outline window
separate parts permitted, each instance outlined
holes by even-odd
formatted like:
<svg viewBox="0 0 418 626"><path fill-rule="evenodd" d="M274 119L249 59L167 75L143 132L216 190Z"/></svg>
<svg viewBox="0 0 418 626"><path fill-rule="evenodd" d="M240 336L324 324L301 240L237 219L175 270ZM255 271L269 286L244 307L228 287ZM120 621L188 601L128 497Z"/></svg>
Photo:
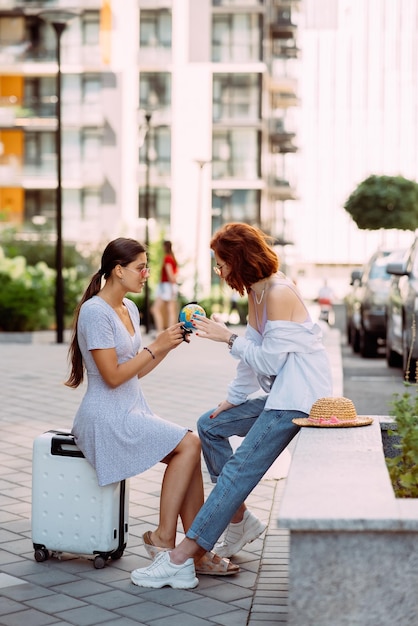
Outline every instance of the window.
<svg viewBox="0 0 418 626"><path fill-rule="evenodd" d="M159 110L159 111L170 108L171 103L171 74L164 72L141 72L140 77L140 99L139 108L147 110Z"/></svg>
<svg viewBox="0 0 418 626"><path fill-rule="evenodd" d="M100 161L102 143L101 138L101 134L98 130L94 129L83 129L82 134L82 150L83 162L86 164L94 165L101 162Z"/></svg>
<svg viewBox="0 0 418 626"><path fill-rule="evenodd" d="M159 127L151 127L149 131L149 136L145 138L144 142L140 148L139 157L139 162L145 164L148 156L148 165L158 176L169 175L171 170L171 136L170 127L162 126ZM148 148L148 155L146 155L146 151Z"/></svg>
<svg viewBox="0 0 418 626"><path fill-rule="evenodd" d="M38 133L34 132L25 132L25 165L36 166L44 166L48 171L54 167L56 162L56 150L55 133L51 132Z"/></svg>
<svg viewBox="0 0 418 626"><path fill-rule="evenodd" d="M82 29L83 45L92 45L94 46L99 44L100 34L100 30L99 15L96 11L95 13L87 13L83 15Z"/></svg>
<svg viewBox="0 0 418 626"><path fill-rule="evenodd" d="M84 189L82 195L82 201L81 216L83 221L89 221L96 222L100 220L101 202L100 192L95 190Z"/></svg>
<svg viewBox="0 0 418 626"><path fill-rule="evenodd" d="M261 91L261 76L258 74L216 74L213 80L213 121L217 121L235 119L253 121L260 119L261 103L260 97Z"/></svg>
<svg viewBox="0 0 418 626"><path fill-rule="evenodd" d="M148 217L155 220L161 229L170 225L171 194L169 189L160 187L162 188L150 188L148 195ZM146 190L142 188L139 192L138 205L138 217L144 219L146 216L146 208L145 204L146 200Z"/></svg>
<svg viewBox="0 0 418 626"><path fill-rule="evenodd" d="M244 178L250 180L254 180L260 177L260 149L261 137L260 132L255 129L233 129L215 131L213 135L212 162L212 174L214 179L231 178Z"/></svg>
<svg viewBox="0 0 418 626"><path fill-rule="evenodd" d="M171 30L172 22L171 13L163 10L159 11L145 10L141 10L140 15L140 48L157 48L161 47L166 48L171 48Z"/></svg>
<svg viewBox="0 0 418 626"><path fill-rule="evenodd" d="M260 15L256 14L231 14L227 15L213 15L212 43L212 62L254 62L262 60L262 19Z"/></svg>
<svg viewBox="0 0 418 626"><path fill-rule="evenodd" d="M56 208L56 194L55 190L44 190L34 189L25 191L25 221L34 223L44 227L47 230L54 228Z"/></svg>
<svg viewBox="0 0 418 626"><path fill-rule="evenodd" d="M212 233L216 232L224 224L230 222L243 222L253 225L259 225L260 221L260 192L257 190L250 190L242 189L230 191L224 190L219 190L214 189L212 196Z"/></svg>
<svg viewBox="0 0 418 626"><path fill-rule="evenodd" d="M56 80L52 77L26 77L24 83L24 108L30 109L33 115L41 117L55 117L56 113Z"/></svg>
<svg viewBox="0 0 418 626"><path fill-rule="evenodd" d="M84 74L82 78L82 97L84 103L97 103L100 101L101 91L101 82L99 74Z"/></svg>

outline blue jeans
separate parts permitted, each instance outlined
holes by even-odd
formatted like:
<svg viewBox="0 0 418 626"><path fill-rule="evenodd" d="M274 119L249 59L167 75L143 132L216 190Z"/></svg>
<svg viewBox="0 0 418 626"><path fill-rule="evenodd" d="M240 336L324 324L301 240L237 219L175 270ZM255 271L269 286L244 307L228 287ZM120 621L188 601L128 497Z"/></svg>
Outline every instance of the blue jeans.
<svg viewBox="0 0 418 626"><path fill-rule="evenodd" d="M248 401L221 413L214 419L209 418L213 411L209 411L200 417L198 423L198 432L201 439L203 453L212 482L217 482L186 534L188 538L193 539L207 551L211 550L229 523L234 514L279 455L283 451L301 428L292 422L293 417L308 417L305 413L294 410L263 410L268 396L262 396ZM228 438L234 434L245 438L233 455Z"/></svg>

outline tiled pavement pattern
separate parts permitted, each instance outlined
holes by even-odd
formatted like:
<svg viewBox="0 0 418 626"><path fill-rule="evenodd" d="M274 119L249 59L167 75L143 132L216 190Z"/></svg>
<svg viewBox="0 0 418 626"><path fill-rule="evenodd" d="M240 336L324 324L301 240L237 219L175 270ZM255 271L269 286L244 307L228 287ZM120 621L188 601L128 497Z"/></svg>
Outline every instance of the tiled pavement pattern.
<svg viewBox="0 0 418 626"><path fill-rule="evenodd" d="M249 626L286 624L288 541L287 531L277 528L277 511L285 480L263 479L248 499L249 506L257 516L269 523L267 532L233 559L242 567L238 575L230 577L201 576L198 588L188 591L166 588L155 590L136 587L130 581L131 570L149 563L141 538L143 531L156 526L163 466L159 465L130 481L130 524L128 545L121 560L108 561L104 569L96 570L89 559L67 554L38 564L34 559L31 537L31 477L32 445L35 437L50 429L70 428L84 389L72 390L63 385L67 370L67 344L57 345L53 334L36 335L31 343L0 343L0 626L94 625L119 626L143 625L162 626L201 626L208 625ZM190 345L183 344L141 383L152 408L163 417L194 429L197 416L224 398L227 384L234 372L236 362L226 354L226 346L194 337ZM203 467L207 494L212 487Z"/></svg>

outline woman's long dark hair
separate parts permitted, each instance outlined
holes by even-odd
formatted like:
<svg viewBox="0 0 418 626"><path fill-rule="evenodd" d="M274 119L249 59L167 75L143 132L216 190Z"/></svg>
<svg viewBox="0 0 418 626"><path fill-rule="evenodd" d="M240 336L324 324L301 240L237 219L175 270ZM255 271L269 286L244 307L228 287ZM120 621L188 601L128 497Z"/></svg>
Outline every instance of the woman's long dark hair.
<svg viewBox="0 0 418 626"><path fill-rule="evenodd" d="M173 259L176 264L177 264L177 260L173 251L172 246L172 242L169 240L165 240L163 243L164 254L166 255L170 255Z"/></svg>
<svg viewBox="0 0 418 626"><path fill-rule="evenodd" d="M226 281L231 288L239 292L241 296L250 289L251 285L277 272L279 268L279 258L272 248L273 240L258 228L244 223L228 223L215 233L210 243L210 247L229 268L228 275Z"/></svg>
<svg viewBox="0 0 418 626"><path fill-rule="evenodd" d="M78 305L74 314L72 338L69 349L69 360L71 364L71 372L69 377L65 384L70 387L76 388L83 382L84 374L83 360L78 341L78 320L81 306L100 291L102 278L108 279L114 268L118 265L125 266L134 261L141 253L146 252L145 246L134 239L126 238L117 238L109 243L104 250L101 261L101 267L93 276Z"/></svg>

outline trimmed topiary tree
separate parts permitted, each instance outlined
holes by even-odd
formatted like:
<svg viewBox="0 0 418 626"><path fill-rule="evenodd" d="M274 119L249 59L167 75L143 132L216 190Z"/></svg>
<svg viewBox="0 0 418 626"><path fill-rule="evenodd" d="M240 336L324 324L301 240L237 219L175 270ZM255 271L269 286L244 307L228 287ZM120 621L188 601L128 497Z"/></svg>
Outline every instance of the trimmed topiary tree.
<svg viewBox="0 0 418 626"><path fill-rule="evenodd" d="M362 182L351 194L343 206L351 216L359 228L367 230L390 229L413 230L418 229L418 185L415 181L407 179L401 176L383 176L371 175Z"/></svg>

